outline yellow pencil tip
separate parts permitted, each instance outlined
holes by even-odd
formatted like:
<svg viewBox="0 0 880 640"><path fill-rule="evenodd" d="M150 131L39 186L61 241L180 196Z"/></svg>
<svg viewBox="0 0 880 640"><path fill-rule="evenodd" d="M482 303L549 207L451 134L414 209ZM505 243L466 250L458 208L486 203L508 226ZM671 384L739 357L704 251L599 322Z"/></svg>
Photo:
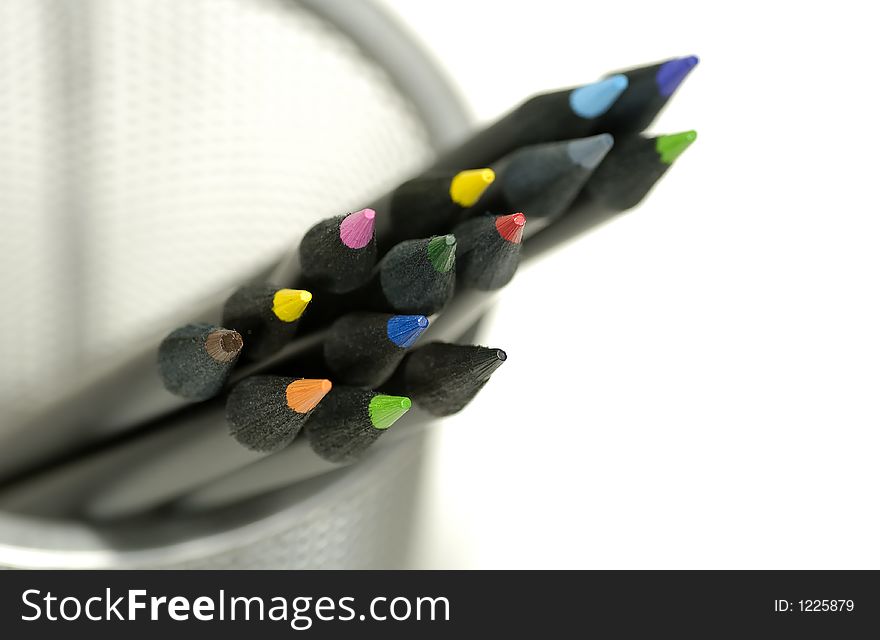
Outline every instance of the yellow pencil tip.
<svg viewBox="0 0 880 640"><path fill-rule="evenodd" d="M300 318L311 300L313 295L309 292L303 290L281 289L274 294L272 310L275 316L280 320L284 322L292 322Z"/></svg>
<svg viewBox="0 0 880 640"><path fill-rule="evenodd" d="M478 169L462 171L453 177L450 187L450 196L453 202L463 207L471 207L477 202L487 188L495 180L495 174L493 170L489 168Z"/></svg>

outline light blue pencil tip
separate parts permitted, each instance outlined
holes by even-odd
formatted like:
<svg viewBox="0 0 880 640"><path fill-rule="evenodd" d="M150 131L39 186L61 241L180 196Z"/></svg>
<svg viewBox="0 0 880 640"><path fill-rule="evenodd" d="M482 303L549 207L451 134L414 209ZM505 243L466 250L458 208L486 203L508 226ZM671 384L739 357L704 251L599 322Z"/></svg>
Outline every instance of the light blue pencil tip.
<svg viewBox="0 0 880 640"><path fill-rule="evenodd" d="M628 79L625 75L617 74L601 81L578 88L571 92L569 98L571 109L577 115L583 118L594 118L603 114L609 109L628 86Z"/></svg>
<svg viewBox="0 0 880 640"><path fill-rule="evenodd" d="M598 165L613 146L614 140L612 135L606 133L587 138L574 140L568 143L567 151L571 160L585 169L592 170Z"/></svg>
<svg viewBox="0 0 880 640"><path fill-rule="evenodd" d="M389 340L399 347L404 348L410 348L429 325L428 319L422 315L398 315L390 317L387 323L387 333Z"/></svg>

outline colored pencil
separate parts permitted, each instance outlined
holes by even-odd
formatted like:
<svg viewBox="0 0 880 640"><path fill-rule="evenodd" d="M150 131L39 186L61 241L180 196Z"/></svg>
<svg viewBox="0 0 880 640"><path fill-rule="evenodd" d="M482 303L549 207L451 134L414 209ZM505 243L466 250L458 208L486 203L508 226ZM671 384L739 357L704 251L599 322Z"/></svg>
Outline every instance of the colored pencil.
<svg viewBox="0 0 880 640"><path fill-rule="evenodd" d="M451 234L426 239L405 241L395 246L381 261L377 275L382 298L378 304L382 310L405 314L431 315L440 311L447 303L454 292L456 247L456 238Z"/></svg>
<svg viewBox="0 0 880 640"><path fill-rule="evenodd" d="M323 357L335 379L344 384L365 387L374 387L382 383L391 375L406 353L428 326L428 319L423 315L397 315L363 312L356 312L342 317L331 326L323 346Z"/></svg>
<svg viewBox="0 0 880 640"><path fill-rule="evenodd" d="M543 253L579 235L587 229L602 223L638 205L683 152L696 140L697 135L694 130L681 133L651 137L634 136L618 141L598 167L573 205L572 210L524 244L523 259L533 259Z"/></svg>
<svg viewBox="0 0 880 640"><path fill-rule="evenodd" d="M637 133L647 128L653 121L692 70L697 66L699 60L695 55L671 59L658 63L614 72L627 78L627 88L613 105L602 117L602 131L618 135Z"/></svg>
<svg viewBox="0 0 880 640"><path fill-rule="evenodd" d="M392 224L387 243L389 247L398 242L448 232L461 216L463 210L476 206L485 191L495 181L495 173L489 168L465 170L454 174L444 173L423 175L404 183L393 192L389 204L389 211Z"/></svg>
<svg viewBox="0 0 880 640"><path fill-rule="evenodd" d="M306 435L313 451L320 457L333 463L349 463L358 459L383 433L409 410L411 403L410 398L387 395L351 387L337 387L328 395L327 400L315 413L314 418L306 425Z"/></svg>
<svg viewBox="0 0 880 640"><path fill-rule="evenodd" d="M395 374L384 387L391 393L404 393L420 408L436 416L448 416L456 413L465 407L478 393L488 381L492 375L507 359L506 353L500 349L436 342L432 342L414 350L406 356Z"/></svg>
<svg viewBox="0 0 880 640"><path fill-rule="evenodd" d="M265 358L278 350L294 337L298 328L298 322L312 299L312 295L309 291L289 289L279 289L267 284L262 285L247 285L238 289L226 302L223 309L223 326L233 328L243 336L247 345L245 355L251 359Z"/></svg>
<svg viewBox="0 0 880 640"><path fill-rule="evenodd" d="M287 446L300 432L312 411L331 389L331 381L324 379L294 379L280 376L258 375L244 380L233 388L226 402L226 420L229 425L231 436L240 444L249 449L266 453L272 452Z"/></svg>
<svg viewBox="0 0 880 640"><path fill-rule="evenodd" d="M534 96L490 126L478 132L461 145L443 154L433 165L434 170L453 171L476 166L488 166L518 148L530 145L590 136L602 133L621 135L642 131L656 116L682 81L698 62L696 57L690 56L615 73L598 82L571 89Z"/></svg>
<svg viewBox="0 0 880 640"><path fill-rule="evenodd" d="M521 212L502 216L490 216L486 215L464 222L455 229L455 234L458 239L458 265L457 270L459 282L467 286L486 291L498 289L507 284L513 277L519 265L523 233L526 223L526 217Z"/></svg>
<svg viewBox="0 0 880 640"><path fill-rule="evenodd" d="M242 338L237 332L207 324L190 324L175 330L166 337L159 346L158 355L159 375L166 389L174 394L190 400L199 401L211 398L222 389L241 351L243 344Z"/></svg>
<svg viewBox="0 0 880 640"><path fill-rule="evenodd" d="M302 277L307 286L333 293L344 293L359 287L368 280L376 261L376 246L374 230L376 212L372 209L365 209L343 216L339 216L322 221L313 226L304 236L300 244L299 255Z"/></svg>
<svg viewBox="0 0 880 640"><path fill-rule="evenodd" d="M186 325L182 326L170 334L164 331L131 343L126 350L121 349L118 356L80 371L67 390L54 391L52 397L29 412L5 416L0 438L0 484L14 482L40 468L54 464L101 441L116 437L134 428L208 398L222 387L226 377L235 375L233 368L246 345L235 355L234 338L226 338L224 348L230 348L237 359L221 362L226 357L212 348L216 361L205 351L179 338ZM217 313L180 313L179 318L194 317L193 325L221 327L219 308ZM191 346L193 354L186 356Z"/></svg>
<svg viewBox="0 0 880 640"><path fill-rule="evenodd" d="M622 211L633 207L639 204L680 155L697 139L696 131L685 132L648 138L638 136L625 139L608 157L606 162L600 165L593 177L586 185L582 195L585 200L601 203L604 207Z"/></svg>
<svg viewBox="0 0 880 640"><path fill-rule="evenodd" d="M244 467L214 482L207 483L186 496L177 504L180 510L199 511L223 506L288 486L355 462L363 457L383 434L409 410L411 402L408 398L337 386L328 395L307 423L306 438L300 438L289 447Z"/></svg>
<svg viewBox="0 0 880 640"><path fill-rule="evenodd" d="M527 238L554 221L567 211L604 157L613 146L613 137L608 133L587 138L535 145L514 151L494 164L496 179L476 205L467 210L463 215L471 217L487 213L497 214L514 211L527 211L530 222L523 236Z"/></svg>

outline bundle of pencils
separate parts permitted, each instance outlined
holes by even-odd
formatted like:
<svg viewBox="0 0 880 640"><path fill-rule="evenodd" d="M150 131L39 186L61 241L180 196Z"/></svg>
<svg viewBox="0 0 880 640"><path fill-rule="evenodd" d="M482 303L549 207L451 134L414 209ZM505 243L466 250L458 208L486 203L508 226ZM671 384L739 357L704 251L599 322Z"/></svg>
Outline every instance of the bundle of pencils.
<svg viewBox="0 0 880 640"><path fill-rule="evenodd" d="M97 519L119 519L167 503L201 509L231 503L359 460L388 440L387 430L403 438L419 426L405 419L411 405L430 415L449 416L466 408L508 356L502 349L457 343L516 272L519 265L578 232L638 205L696 137L696 132L649 136L641 135L697 63L693 56L611 74L597 83L535 96L438 159L430 170L406 182L371 207L319 222L305 234L298 248L262 277L250 280L201 317L169 333L152 351L159 365L139 369L140 377L162 397L133 421L119 421L123 430L156 418L155 425L138 436L29 477L0 491L0 505L39 514L81 513Z"/></svg>

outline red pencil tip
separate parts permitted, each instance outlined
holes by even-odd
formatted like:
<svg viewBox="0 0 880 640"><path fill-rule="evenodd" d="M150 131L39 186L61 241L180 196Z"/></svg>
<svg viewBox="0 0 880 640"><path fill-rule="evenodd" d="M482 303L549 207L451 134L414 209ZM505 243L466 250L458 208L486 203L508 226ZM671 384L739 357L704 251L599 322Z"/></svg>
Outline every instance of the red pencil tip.
<svg viewBox="0 0 880 640"><path fill-rule="evenodd" d="M496 228L500 236L511 243L517 244L521 242L524 227L527 219L523 213L517 213L498 217L495 222Z"/></svg>

